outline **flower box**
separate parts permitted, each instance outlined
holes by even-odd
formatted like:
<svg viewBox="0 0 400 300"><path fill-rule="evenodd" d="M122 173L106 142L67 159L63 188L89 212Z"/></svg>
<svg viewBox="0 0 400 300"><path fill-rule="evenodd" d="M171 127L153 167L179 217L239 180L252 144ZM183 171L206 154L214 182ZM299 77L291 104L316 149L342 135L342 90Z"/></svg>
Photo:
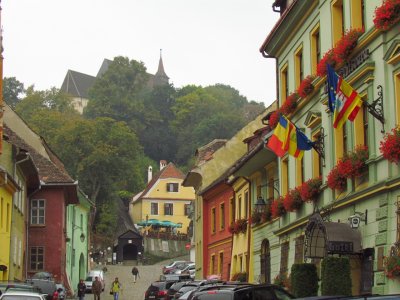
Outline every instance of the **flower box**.
<svg viewBox="0 0 400 300"><path fill-rule="evenodd" d="M373 21L375 25L376 28L383 31L389 30L392 26L399 23L400 21L400 0L386 0L384 1L383 1L382 5L378 7L375 9L375 13Z"/></svg>
<svg viewBox="0 0 400 300"><path fill-rule="evenodd" d="M290 212L296 211L296 210L300 209L303 202L301 197L300 192L298 188L290 189L283 200L283 204L285 211Z"/></svg>
<svg viewBox="0 0 400 300"><path fill-rule="evenodd" d="M275 218L280 217L286 214L286 212L285 208L283 204L283 197L279 197L279 198L274 200L271 204L271 214L272 218Z"/></svg>
<svg viewBox="0 0 400 300"><path fill-rule="evenodd" d="M398 255L390 255L392 256L384 257L384 271L387 278L393 279L397 278L400 279L400 256Z"/></svg>
<svg viewBox="0 0 400 300"><path fill-rule="evenodd" d="M313 81L315 78L315 76L311 75L306 76L301 82L297 91L298 95L303 98L307 97L307 96L313 92L314 88Z"/></svg>
<svg viewBox="0 0 400 300"><path fill-rule="evenodd" d="M238 219L232 223L229 227L228 229L230 233L235 234L241 233L245 233L247 230L247 219Z"/></svg>
<svg viewBox="0 0 400 300"><path fill-rule="evenodd" d="M391 162L398 164L400 163L400 127L392 128L391 133L389 133L385 134L383 141L380 142L380 150L383 156L383 157Z"/></svg>
<svg viewBox="0 0 400 300"><path fill-rule="evenodd" d="M304 202L316 202L321 192L321 190L322 180L320 176L319 178L313 178L306 181L299 187L301 197Z"/></svg>
<svg viewBox="0 0 400 300"><path fill-rule="evenodd" d="M334 49L334 60L335 60L337 64L342 64L342 63L347 61L348 58L354 49L357 45L357 42L360 36L364 33L364 29L351 29L347 31L346 31L342 38L338 41Z"/></svg>

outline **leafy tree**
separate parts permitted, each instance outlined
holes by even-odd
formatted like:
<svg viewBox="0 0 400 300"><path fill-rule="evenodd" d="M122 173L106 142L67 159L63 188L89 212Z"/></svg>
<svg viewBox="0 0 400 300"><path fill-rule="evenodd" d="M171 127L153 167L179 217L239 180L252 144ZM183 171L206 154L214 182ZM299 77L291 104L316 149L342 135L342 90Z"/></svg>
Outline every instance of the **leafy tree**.
<svg viewBox="0 0 400 300"><path fill-rule="evenodd" d="M24 84L20 82L14 77L4 77L3 82L3 97L4 101L14 109L17 104L22 100L21 95L25 92L24 85Z"/></svg>

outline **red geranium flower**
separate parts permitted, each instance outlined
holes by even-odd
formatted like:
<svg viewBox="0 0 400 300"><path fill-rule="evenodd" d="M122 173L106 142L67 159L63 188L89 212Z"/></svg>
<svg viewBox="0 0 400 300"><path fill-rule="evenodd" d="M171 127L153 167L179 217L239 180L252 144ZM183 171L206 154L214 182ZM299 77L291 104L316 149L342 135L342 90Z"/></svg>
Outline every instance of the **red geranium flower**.
<svg viewBox="0 0 400 300"><path fill-rule="evenodd" d="M320 188L322 184L322 180L319 176L319 178L316 178L310 179L304 182L300 187L300 193L301 197L304 202L314 202L317 200L321 190Z"/></svg>
<svg viewBox="0 0 400 300"><path fill-rule="evenodd" d="M301 207L302 203L302 198L301 200L300 192L298 188L294 188L288 192L283 200L283 205L286 211L291 212L297 210Z"/></svg>
<svg viewBox="0 0 400 300"><path fill-rule="evenodd" d="M335 166L329 173L327 177L327 183L328 187L332 189L332 190L336 190L335 189L341 192L345 190L346 188L347 182L346 178L343 174L339 173L337 166Z"/></svg>
<svg viewBox="0 0 400 300"><path fill-rule="evenodd" d="M304 98L308 95L314 90L314 86L312 83L315 78L315 76L313 75L308 75L307 77L302 80L300 84L297 92L300 97Z"/></svg>
<svg viewBox="0 0 400 300"><path fill-rule="evenodd" d="M285 101L281 107L281 110L283 114L287 115L293 112L297 107L297 100L299 99L299 95L295 92L293 93L292 93L287 97Z"/></svg>
<svg viewBox="0 0 400 300"><path fill-rule="evenodd" d="M352 178L361 176L365 173L366 165L366 161L369 155L368 152L368 147L361 145L357 145L354 151L345 154L343 158L339 162L337 166L339 173L344 175L347 178Z"/></svg>
<svg viewBox="0 0 400 300"><path fill-rule="evenodd" d="M283 199L282 197L278 197L280 198L274 200L271 205L271 212L272 218L276 218L282 216L286 213L285 209L283 205Z"/></svg>
<svg viewBox="0 0 400 300"><path fill-rule="evenodd" d="M334 53L334 58L337 64L340 64L346 61L357 44L358 38L364 33L364 29L351 29L347 31L346 31L344 35L342 37L337 43L333 51Z"/></svg>
<svg viewBox="0 0 400 300"><path fill-rule="evenodd" d="M400 127L392 128L391 133L389 133L385 134L383 141L380 142L380 150L383 155L383 157L391 162L398 164L400 163Z"/></svg>
<svg viewBox="0 0 400 300"><path fill-rule="evenodd" d="M377 29L385 31L389 29L400 21L400 0L384 0L381 6L377 7L375 10L375 15L373 21Z"/></svg>
<svg viewBox="0 0 400 300"><path fill-rule="evenodd" d="M335 58L334 51L333 49L329 49L324 55L320 61L317 66L317 75L321 77L327 74L327 69L326 65L327 63L330 64L333 68L336 66L336 62Z"/></svg>
<svg viewBox="0 0 400 300"><path fill-rule="evenodd" d="M280 111L278 110L276 111L274 111L270 116L269 121L269 125L272 129L276 127L279 121L280 115Z"/></svg>

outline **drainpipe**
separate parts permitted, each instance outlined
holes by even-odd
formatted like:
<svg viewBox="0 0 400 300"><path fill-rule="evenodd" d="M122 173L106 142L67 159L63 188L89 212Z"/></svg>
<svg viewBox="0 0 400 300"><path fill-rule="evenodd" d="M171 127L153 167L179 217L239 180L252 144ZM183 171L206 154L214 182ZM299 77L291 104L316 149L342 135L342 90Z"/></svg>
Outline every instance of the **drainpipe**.
<svg viewBox="0 0 400 300"><path fill-rule="evenodd" d="M249 279L249 273L250 265L249 267L250 258L251 252L250 254L251 246L251 229L250 227L251 225L248 221L247 231L248 229L248 239L246 264L246 280L248 283ZM251 201L252 197L251 188L252 187L250 179L249 179L246 177L242 176L243 179L248 183L249 187L249 194L247 208L248 211L247 212L248 220L252 219L251 218Z"/></svg>

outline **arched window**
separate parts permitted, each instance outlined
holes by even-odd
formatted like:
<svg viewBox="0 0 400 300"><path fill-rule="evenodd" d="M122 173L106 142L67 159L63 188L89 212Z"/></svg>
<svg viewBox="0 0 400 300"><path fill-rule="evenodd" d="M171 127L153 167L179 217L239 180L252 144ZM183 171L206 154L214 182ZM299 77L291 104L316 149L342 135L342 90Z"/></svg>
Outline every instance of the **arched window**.
<svg viewBox="0 0 400 300"><path fill-rule="evenodd" d="M265 239L262 243L261 247L260 264L260 283L271 283L271 271L270 250L270 245L269 240Z"/></svg>

